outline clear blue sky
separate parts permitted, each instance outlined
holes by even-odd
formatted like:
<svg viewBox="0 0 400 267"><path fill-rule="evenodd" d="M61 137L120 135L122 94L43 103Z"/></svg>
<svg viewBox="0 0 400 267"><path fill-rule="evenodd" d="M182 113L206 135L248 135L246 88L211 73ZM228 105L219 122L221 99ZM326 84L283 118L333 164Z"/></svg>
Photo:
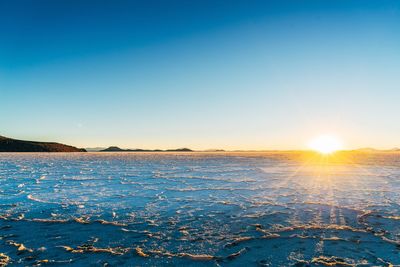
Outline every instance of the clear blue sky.
<svg viewBox="0 0 400 267"><path fill-rule="evenodd" d="M26 1L0 1L0 135L23 139L57 141L83 147L117 145L123 147L157 148L188 147L199 149L215 148L238 149L291 149L304 148L308 140L317 134L332 133L340 137L348 148L370 146L381 148L400 147L400 0L289 1L76 1L72 0Z"/></svg>

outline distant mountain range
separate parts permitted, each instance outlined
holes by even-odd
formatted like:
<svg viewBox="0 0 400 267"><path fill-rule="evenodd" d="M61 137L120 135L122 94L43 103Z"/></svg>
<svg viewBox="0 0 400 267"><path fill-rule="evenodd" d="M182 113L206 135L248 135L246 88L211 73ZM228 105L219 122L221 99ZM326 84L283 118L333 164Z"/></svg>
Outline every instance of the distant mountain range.
<svg viewBox="0 0 400 267"><path fill-rule="evenodd" d="M190 152L194 151L188 148L169 149L167 150L153 149L155 150L143 149L122 149L116 146L111 146L105 149L99 151L102 152Z"/></svg>
<svg viewBox="0 0 400 267"><path fill-rule="evenodd" d="M363 152L396 152L400 151L400 148L396 148L384 150L381 150L373 148L358 148L360 149L356 149L352 151Z"/></svg>
<svg viewBox="0 0 400 267"><path fill-rule="evenodd" d="M2 136L0 136L0 152L88 152L86 151L93 152L195 152L188 148L182 148L162 150L160 149L123 149L116 146L111 146L107 148L101 147L85 148L77 148L73 146L58 143L54 142L46 142L30 141L14 139ZM400 148L386 149L388 150L382 150L371 148L358 148L360 149L348 150L350 152L361 152L365 153L384 152L400 152ZM225 152L225 150L219 149L210 149L206 150L201 151L203 152ZM256 150L252 151L240 150L230 152L271 152L272 150L258 151ZM281 152L278 150L273 150L275 152Z"/></svg>
<svg viewBox="0 0 400 267"><path fill-rule="evenodd" d="M31 141L19 140L5 137L0 135L0 152L86 152L86 150L67 145L62 144L53 142L43 142Z"/></svg>
<svg viewBox="0 0 400 267"><path fill-rule="evenodd" d="M98 152L102 150L106 149L106 147L87 147L89 148L85 148L87 152Z"/></svg>

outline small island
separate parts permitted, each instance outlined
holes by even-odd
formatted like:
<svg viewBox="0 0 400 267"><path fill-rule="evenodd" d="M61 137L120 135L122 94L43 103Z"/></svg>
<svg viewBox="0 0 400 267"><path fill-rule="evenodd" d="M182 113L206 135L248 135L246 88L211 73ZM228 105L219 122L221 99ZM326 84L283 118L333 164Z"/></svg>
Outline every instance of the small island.
<svg viewBox="0 0 400 267"><path fill-rule="evenodd" d="M82 148L76 148L76 147L58 143L54 142L46 142L30 141L20 140L9 138L0 135L0 152L86 152L86 150Z"/></svg>
<svg viewBox="0 0 400 267"><path fill-rule="evenodd" d="M192 152L194 151L188 148L169 149L165 150L157 149L152 150L148 149L122 149L116 146L111 146L105 149L99 151L102 152Z"/></svg>

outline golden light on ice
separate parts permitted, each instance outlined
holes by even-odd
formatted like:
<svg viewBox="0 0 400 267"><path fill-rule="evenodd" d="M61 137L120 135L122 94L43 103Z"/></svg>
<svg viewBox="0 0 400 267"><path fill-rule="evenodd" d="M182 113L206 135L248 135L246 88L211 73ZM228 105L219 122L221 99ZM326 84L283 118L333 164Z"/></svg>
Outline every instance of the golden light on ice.
<svg viewBox="0 0 400 267"><path fill-rule="evenodd" d="M334 152L343 148L342 144L339 139L334 136L330 135L322 135L313 139L309 144L309 148L322 154L329 154Z"/></svg>

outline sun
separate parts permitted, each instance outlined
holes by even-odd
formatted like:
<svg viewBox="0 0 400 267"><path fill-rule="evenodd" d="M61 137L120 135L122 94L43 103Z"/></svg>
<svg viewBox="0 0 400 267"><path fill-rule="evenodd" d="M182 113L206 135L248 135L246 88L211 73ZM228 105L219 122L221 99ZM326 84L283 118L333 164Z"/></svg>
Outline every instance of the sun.
<svg viewBox="0 0 400 267"><path fill-rule="evenodd" d="M332 135L321 135L311 140L309 144L309 148L322 154L330 154L343 148L341 141L339 139Z"/></svg>

